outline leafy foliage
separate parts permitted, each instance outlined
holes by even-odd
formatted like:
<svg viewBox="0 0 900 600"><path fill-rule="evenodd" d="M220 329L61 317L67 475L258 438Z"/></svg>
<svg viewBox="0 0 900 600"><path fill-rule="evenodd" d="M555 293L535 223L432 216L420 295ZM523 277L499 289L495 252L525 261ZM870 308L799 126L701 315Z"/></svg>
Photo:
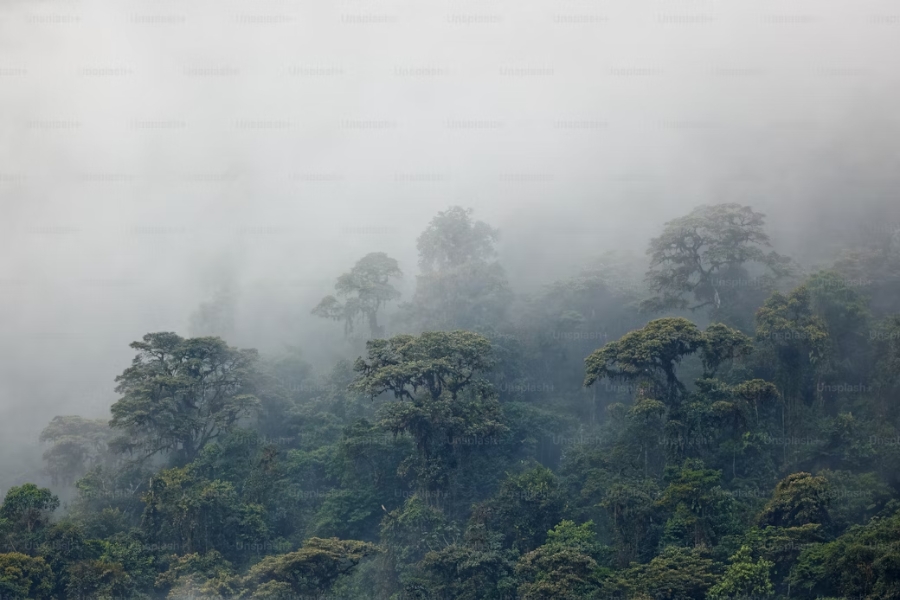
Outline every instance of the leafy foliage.
<svg viewBox="0 0 900 600"><path fill-rule="evenodd" d="M111 443L117 452L137 453L140 460L164 453L175 454L182 464L194 459L205 445L236 427L240 420L249 416L259 403L249 388L257 359L256 351L231 348L219 338L183 338L173 333L145 334L143 341L130 344L138 353L131 366L118 377L116 390L123 397L112 405L110 426L122 433Z"/></svg>
<svg viewBox="0 0 900 600"><path fill-rule="evenodd" d="M334 365L315 370L296 346L270 357L231 347L219 338L152 333L132 345L138 356L119 377L110 424L74 416L56 417L41 434L52 490L30 482L10 487L0 510L0 596L16 598L260 599L309 597L374 598L381 600L591 598L710 600L722 598L896 598L900 579L900 474L900 305L890 247L787 284L788 260L770 251L763 216L746 206L705 206L671 222L649 246L649 309L709 309L700 325L676 313L646 322L636 304L648 295L634 275L645 267L629 257L607 254L529 296L514 296L495 252L498 231L458 206L438 214L418 240L420 270L413 299L388 316L385 308L397 298L398 263L383 253L368 254L346 273L314 312L352 326L367 322L372 335L360 357L345 343ZM231 330L233 295L202 308L203 332ZM385 337L382 322L402 333ZM873 281L846 280L857 271Z"/></svg>
<svg viewBox="0 0 900 600"><path fill-rule="evenodd" d="M750 278L743 265L754 264L767 269L758 285L763 288L772 286L773 279L787 274L787 259L764 249L769 246L769 238L764 229L764 215L753 211L750 207L736 204L720 204L698 207L688 215L669 222L660 236L652 240L649 247L650 267L647 273L647 281L654 296L644 302L644 309L658 311L674 308L695 310L710 306L714 311L731 302L740 292L740 287L728 285L730 281Z"/></svg>
<svg viewBox="0 0 900 600"><path fill-rule="evenodd" d="M30 556L20 553L12 553L0 554L0 589L5 597L19 599L28 599L43 600L52 598L52 572L43 558Z"/></svg>

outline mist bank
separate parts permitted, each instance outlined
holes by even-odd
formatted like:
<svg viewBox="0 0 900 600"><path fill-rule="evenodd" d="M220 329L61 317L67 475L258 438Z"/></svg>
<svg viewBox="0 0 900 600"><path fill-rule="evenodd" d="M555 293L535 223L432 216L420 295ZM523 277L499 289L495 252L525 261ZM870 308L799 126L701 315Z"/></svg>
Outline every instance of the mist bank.
<svg viewBox="0 0 900 600"><path fill-rule="evenodd" d="M766 213L775 248L809 265L826 264L845 242L867 242L897 230L897 35L890 4L839 2L674 8L651 3L579 8L538 2L416 7L386 2L364 7L351 2L330 6L195 3L7 2L1 9L0 227L0 308L4 317L0 403L3 438L18 446L29 443L52 415L70 413L104 416L115 398L112 380L132 359L127 345L149 331L189 332L192 313L224 287L234 292L233 344L277 353L286 343L302 348L308 360L323 367L347 349L331 328L308 313L337 277L367 252L382 251L398 259L405 276L399 287L408 300L417 274L415 239L436 212L458 203L500 230L499 257L514 291L525 294L572 274L609 249L642 257L647 243L667 221L705 203L741 202Z"/></svg>

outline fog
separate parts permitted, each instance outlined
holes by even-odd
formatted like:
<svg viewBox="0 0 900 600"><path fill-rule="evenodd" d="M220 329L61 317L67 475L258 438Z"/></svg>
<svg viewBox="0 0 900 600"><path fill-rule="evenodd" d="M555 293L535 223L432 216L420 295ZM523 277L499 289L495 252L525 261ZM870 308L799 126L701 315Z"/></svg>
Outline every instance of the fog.
<svg viewBox="0 0 900 600"><path fill-rule="evenodd" d="M113 381L134 355L127 345L149 331L187 332L191 313L225 284L237 294L234 344L274 353L287 344L299 346L313 363L328 364L342 350L334 326L309 314L318 299L331 291L334 278L367 252L384 251L400 260L407 299L416 280L416 238L436 212L458 203L501 230L500 257L514 290L526 292L572 272L592 257L615 248L640 255L665 222L703 203L737 201L769 214L769 228L778 249L808 262L822 261L836 240L891 232L896 226L898 68L900 15L895 2L601 2L597 0L390 2L356 0L317 2L6 0L0 6L0 200L2 208L0 427L2 450L16 464L0 476L0 488L20 481L19 472L38 465L36 435L55 414L105 416L115 398Z"/></svg>

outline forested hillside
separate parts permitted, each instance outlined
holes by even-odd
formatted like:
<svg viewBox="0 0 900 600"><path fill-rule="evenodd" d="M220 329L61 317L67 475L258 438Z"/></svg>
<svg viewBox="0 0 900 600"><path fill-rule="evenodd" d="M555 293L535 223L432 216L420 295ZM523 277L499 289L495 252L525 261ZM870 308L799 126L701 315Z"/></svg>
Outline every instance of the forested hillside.
<svg viewBox="0 0 900 600"><path fill-rule="evenodd" d="M508 279L495 249L502 233L461 206L438 213L417 239L419 265L404 265L377 248L338 274L317 305L302 308L333 322L333 337L343 340L344 358L323 373L311 368L301 345L274 356L231 346L219 299L200 307L192 322L205 336L151 331L122 351L132 365L108 377L118 396L105 420L60 414L41 433L50 488L28 483L7 489L0 510L0 595L4 598L501 599L899 598L900 581L900 233L882 232L834 255L826 266L803 264L773 249L765 215L739 203L703 206L658 227L659 236L646 241L646 257L609 253L572 266L578 273L525 295ZM414 293L404 297L399 283L414 277Z"/></svg>

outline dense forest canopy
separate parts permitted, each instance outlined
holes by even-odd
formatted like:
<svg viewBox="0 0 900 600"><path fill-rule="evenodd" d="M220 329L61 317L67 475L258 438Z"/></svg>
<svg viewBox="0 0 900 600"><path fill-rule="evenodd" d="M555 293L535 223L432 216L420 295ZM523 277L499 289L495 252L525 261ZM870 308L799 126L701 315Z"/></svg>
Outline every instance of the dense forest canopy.
<svg viewBox="0 0 900 600"><path fill-rule="evenodd" d="M131 344L135 359L115 380L118 397L107 420L68 415L55 416L40 436L52 489L29 483L9 488L0 507L0 590L9 598L364 598L545 599L896 598L900 591L900 296L889 293L900 274L900 258L889 239L880 249L851 247L827 269L812 271L769 248L765 215L748 206L728 203L699 207L665 224L648 245L645 278L634 277L634 258L610 253L528 297L514 293L493 247L502 233L459 206L438 213L418 239L420 258L415 292L406 300L392 282L402 275L398 261L379 250L367 254L342 276L313 313L345 324L344 357L325 373L310 368L299 348L272 356L233 347L222 337L153 332ZM359 320L368 325L368 338L350 335Z"/></svg>
<svg viewBox="0 0 900 600"><path fill-rule="evenodd" d="M754 0L750 2L674 2L659 0L337 0L0 0L0 600L900 600L900 4L895 0Z"/></svg>

